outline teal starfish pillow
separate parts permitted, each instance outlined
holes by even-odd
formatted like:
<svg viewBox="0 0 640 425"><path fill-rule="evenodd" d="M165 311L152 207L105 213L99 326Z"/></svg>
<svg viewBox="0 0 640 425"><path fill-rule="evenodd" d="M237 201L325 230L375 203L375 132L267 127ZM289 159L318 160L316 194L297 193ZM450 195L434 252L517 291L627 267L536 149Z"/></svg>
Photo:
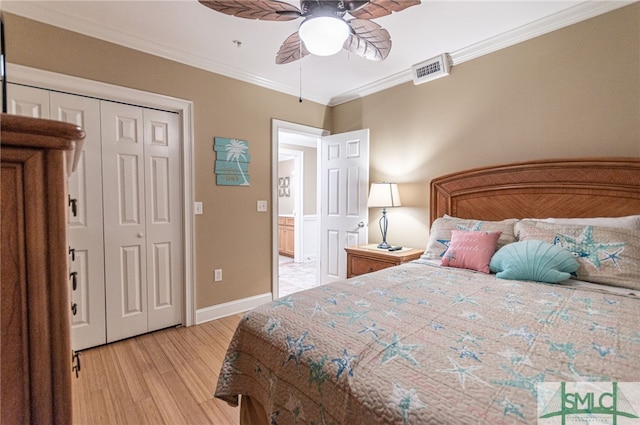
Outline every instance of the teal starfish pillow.
<svg viewBox="0 0 640 425"><path fill-rule="evenodd" d="M496 273L496 277L503 279L527 280L550 283L556 283L569 279L573 273L578 270L579 264L573 254L566 249L550 243L537 240L527 240L509 244L501 248L495 253L490 262L490 271Z"/></svg>

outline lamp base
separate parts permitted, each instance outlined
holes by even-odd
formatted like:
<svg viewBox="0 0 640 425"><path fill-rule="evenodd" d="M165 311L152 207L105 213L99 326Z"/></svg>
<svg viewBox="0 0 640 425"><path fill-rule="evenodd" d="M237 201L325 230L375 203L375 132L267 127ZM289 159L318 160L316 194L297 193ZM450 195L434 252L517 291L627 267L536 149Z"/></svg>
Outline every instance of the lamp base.
<svg viewBox="0 0 640 425"><path fill-rule="evenodd" d="M378 245L377 244L377 248L382 249L388 249L392 247L393 246L389 244L385 241L384 241Z"/></svg>

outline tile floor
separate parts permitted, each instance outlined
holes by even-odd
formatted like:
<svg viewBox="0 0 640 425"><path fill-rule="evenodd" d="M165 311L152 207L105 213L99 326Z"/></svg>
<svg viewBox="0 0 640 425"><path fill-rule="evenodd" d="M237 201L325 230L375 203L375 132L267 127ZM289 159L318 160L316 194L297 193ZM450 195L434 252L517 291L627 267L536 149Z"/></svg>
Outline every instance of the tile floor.
<svg viewBox="0 0 640 425"><path fill-rule="evenodd" d="M279 258L279 296L283 297L299 291L317 286L316 279L316 265L315 261L310 261L302 263L295 263L292 258L281 256Z"/></svg>

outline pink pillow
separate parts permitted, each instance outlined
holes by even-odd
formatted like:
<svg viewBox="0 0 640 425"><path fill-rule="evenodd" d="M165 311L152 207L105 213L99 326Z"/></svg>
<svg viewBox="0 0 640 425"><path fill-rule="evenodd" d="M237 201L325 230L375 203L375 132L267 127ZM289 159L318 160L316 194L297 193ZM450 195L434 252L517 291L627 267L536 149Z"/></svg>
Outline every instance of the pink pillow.
<svg viewBox="0 0 640 425"><path fill-rule="evenodd" d="M440 264L444 266L468 269L490 274L489 264L492 257L496 250L498 240L502 232L498 231L490 232L476 231L452 230L451 240L449 246L442 259Z"/></svg>

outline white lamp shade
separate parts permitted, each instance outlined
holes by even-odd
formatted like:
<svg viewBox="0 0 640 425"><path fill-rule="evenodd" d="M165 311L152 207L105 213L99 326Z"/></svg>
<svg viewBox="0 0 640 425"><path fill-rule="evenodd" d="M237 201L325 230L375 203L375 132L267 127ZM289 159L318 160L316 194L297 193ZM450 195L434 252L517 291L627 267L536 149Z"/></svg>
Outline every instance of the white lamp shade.
<svg viewBox="0 0 640 425"><path fill-rule="evenodd" d="M401 206L401 204L397 184L393 183L372 183L371 186L368 201L368 207L377 207L384 208Z"/></svg>
<svg viewBox="0 0 640 425"><path fill-rule="evenodd" d="M321 16L307 19L300 25L299 31L299 35L308 51L312 54L320 56L329 56L338 53L342 48L350 33L350 28L346 22L341 18Z"/></svg>

